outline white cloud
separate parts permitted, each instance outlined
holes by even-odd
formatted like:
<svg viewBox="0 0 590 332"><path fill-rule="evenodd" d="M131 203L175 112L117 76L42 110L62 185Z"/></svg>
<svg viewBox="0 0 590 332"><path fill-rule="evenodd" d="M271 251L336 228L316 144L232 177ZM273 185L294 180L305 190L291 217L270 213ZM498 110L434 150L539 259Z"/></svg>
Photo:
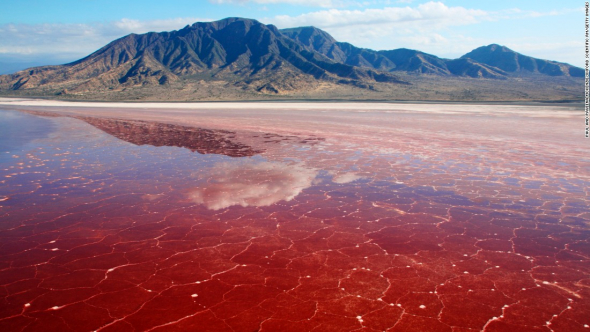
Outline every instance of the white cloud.
<svg viewBox="0 0 590 332"><path fill-rule="evenodd" d="M151 31L166 31L180 29L186 25L199 21L209 21L208 19L196 18L174 18L176 19L143 21L127 19L104 23L80 24L7 24L0 25L0 54L48 54L57 53L84 56L100 48L115 39L131 33L143 33Z"/></svg>
<svg viewBox="0 0 590 332"><path fill-rule="evenodd" d="M239 164L221 163L216 165L208 175L207 183L193 190L188 196L197 203L203 204L210 209L216 210L235 205L245 206L268 206L282 200L289 201L300 194L302 190L311 186L317 174L317 170L306 168L300 165L291 165L275 162L257 162L247 161Z"/></svg>
<svg viewBox="0 0 590 332"><path fill-rule="evenodd" d="M336 9L321 10L296 16L281 15L264 20L281 28L304 26L314 26L325 30L333 36L336 40L348 42L356 46L377 49L391 49L403 47L412 48L421 50L438 45L444 45L448 47L451 42L443 33L452 27L469 25L492 19L488 12L477 9L470 9L458 6L450 7L440 2L429 2L413 7L389 7L378 9L348 10Z"/></svg>
<svg viewBox="0 0 590 332"><path fill-rule="evenodd" d="M543 12L528 10L523 10L519 8L514 8L498 11L491 13L494 18L499 19L513 19L536 18L550 16L556 16L565 15L573 13L580 12L580 13L584 11L583 6L578 8L566 8L558 10L552 10Z"/></svg>
<svg viewBox="0 0 590 332"><path fill-rule="evenodd" d="M190 17L192 18L177 18L162 20L154 20L142 21L124 18L118 21L113 22L113 26L120 30L129 33L143 33L151 31L168 31L181 29L185 26L198 22L211 21L211 19L196 18Z"/></svg>
<svg viewBox="0 0 590 332"><path fill-rule="evenodd" d="M482 10L459 7L449 7L440 2L430 2L414 7L388 7L380 9L348 10L332 9L313 12L296 16L280 15L268 20L280 27L291 27L312 25L321 28L340 28L344 27L361 28L370 28L384 29L402 25L406 27L410 24L414 28L428 29L470 24L486 19L488 13Z"/></svg>
<svg viewBox="0 0 590 332"><path fill-rule="evenodd" d="M238 4L243 5L249 3L264 4L284 4L304 6L329 8L342 7L355 6L359 7L368 6L390 5L394 4L403 3L408 4L413 2L415 0L374 0L370 1L352 0L209 0L210 3L217 4Z"/></svg>
<svg viewBox="0 0 590 332"><path fill-rule="evenodd" d="M252 2L253 3L266 5L267 4L285 4L306 6L319 7L329 8L336 7L341 7L353 4L355 3L351 1L341 0L209 0L209 2L216 4L244 4Z"/></svg>

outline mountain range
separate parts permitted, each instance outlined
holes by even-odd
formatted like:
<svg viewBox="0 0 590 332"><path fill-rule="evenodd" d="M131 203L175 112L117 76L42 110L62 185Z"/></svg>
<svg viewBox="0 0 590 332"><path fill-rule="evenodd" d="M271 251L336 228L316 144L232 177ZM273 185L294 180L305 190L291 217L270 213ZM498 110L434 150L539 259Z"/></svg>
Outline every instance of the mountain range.
<svg viewBox="0 0 590 332"><path fill-rule="evenodd" d="M446 76L464 76L476 78L505 78L523 73L532 73L554 76L584 77L584 71L580 68L563 63L538 59L523 55L503 46L495 44L480 47L464 55L458 59L442 59L433 55L418 51L402 48L393 50L377 51L355 47L349 43L337 42L327 33L314 27L302 27L281 30L282 33L299 42L308 50L318 52L333 60L341 63L383 71L392 72L400 71L423 74L434 74Z"/></svg>
<svg viewBox="0 0 590 332"><path fill-rule="evenodd" d="M337 41L326 32L314 27L304 27L278 30L274 25L266 25L252 19L229 18L214 22L195 23L177 31L128 35L112 42L86 57L65 65L35 67L0 77L0 95L33 95L80 99L177 100L227 99L302 98L399 99L442 99L488 100L501 99L575 99L580 97L584 70L564 63L533 58L496 44L480 47L456 59L445 59L416 50L400 49L376 51Z"/></svg>

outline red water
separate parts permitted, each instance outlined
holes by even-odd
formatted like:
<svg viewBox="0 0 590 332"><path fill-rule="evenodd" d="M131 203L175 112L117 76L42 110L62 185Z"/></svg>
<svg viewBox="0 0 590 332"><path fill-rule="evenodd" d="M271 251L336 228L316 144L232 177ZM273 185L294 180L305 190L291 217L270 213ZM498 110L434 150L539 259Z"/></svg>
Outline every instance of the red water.
<svg viewBox="0 0 590 332"><path fill-rule="evenodd" d="M49 117L56 130L15 148L0 158L0 331L499 331L590 331L590 245L589 164L582 150L550 142L505 140L459 140L397 132L380 141L369 135L354 144L330 136L206 129L149 122L105 119ZM17 112L25 124L36 116Z"/></svg>

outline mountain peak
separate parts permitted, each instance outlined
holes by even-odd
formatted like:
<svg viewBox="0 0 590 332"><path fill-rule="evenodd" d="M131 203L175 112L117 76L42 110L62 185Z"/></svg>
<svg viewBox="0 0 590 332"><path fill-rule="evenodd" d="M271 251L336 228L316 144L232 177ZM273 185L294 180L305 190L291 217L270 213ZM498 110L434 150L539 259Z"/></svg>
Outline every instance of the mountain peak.
<svg viewBox="0 0 590 332"><path fill-rule="evenodd" d="M248 27L255 25L262 24L258 20L236 17L228 17L223 19L215 21L207 22L197 22L187 27L194 29L200 28L204 26L208 26L218 30L222 29L232 24L239 22L244 23Z"/></svg>
<svg viewBox="0 0 590 332"><path fill-rule="evenodd" d="M497 44L494 43L486 46L482 46L474 50L486 50L492 52L508 52L517 53L505 46Z"/></svg>

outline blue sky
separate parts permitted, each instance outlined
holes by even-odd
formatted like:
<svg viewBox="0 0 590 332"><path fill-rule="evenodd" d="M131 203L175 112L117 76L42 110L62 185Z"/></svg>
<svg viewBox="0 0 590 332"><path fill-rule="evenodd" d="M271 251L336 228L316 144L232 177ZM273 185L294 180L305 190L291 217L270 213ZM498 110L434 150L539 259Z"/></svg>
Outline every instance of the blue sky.
<svg viewBox="0 0 590 332"><path fill-rule="evenodd" d="M378 49L413 48L446 58L458 57L477 47L494 43L502 44L518 52L536 57L570 63L579 66L583 65L584 20L583 1L478 1L456 0L425 1L413 0L197 0L13 0L3 2L0 14L0 67L0 72L7 71L11 65L18 66L62 63L72 61L91 53L111 41L130 33L176 30L197 21L210 21L232 16L253 18L267 24L274 24L281 28L312 25L323 29L340 41L346 41L360 47Z"/></svg>

